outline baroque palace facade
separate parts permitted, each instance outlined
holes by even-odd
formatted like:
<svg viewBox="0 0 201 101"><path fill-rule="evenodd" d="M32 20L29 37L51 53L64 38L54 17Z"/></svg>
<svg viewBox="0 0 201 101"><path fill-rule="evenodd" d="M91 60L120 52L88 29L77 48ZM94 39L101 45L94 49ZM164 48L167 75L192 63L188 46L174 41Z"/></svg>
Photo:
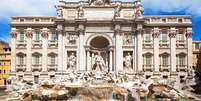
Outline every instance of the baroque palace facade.
<svg viewBox="0 0 201 101"><path fill-rule="evenodd" d="M78 2L70 2L63 0L61 0L56 7L57 11L57 16L53 17L48 16L46 17L12 17L11 26L12 26L11 39L12 56L11 71L11 77L16 77L36 81L47 78L58 77L65 75L67 75L73 71L76 71L80 73L88 71L95 71L119 73L126 73L130 75L137 73L143 73L146 78L156 76L167 78L171 76L180 77L185 77L188 75L188 71L192 66L192 25L191 16L143 16L143 8L140 0L132 2L125 2L105 0L81 0Z"/></svg>

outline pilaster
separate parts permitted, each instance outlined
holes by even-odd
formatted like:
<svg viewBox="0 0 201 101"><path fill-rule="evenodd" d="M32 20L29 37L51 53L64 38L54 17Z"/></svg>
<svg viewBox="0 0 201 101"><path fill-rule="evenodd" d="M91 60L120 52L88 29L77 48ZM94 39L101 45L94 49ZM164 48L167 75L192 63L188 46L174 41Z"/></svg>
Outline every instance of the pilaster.
<svg viewBox="0 0 201 101"><path fill-rule="evenodd" d="M42 32L42 49L43 47L42 52L42 71L45 72L47 71L47 59L48 61L47 55L48 49L47 51L48 47L48 41L49 29L48 28L44 28L40 31Z"/></svg>
<svg viewBox="0 0 201 101"><path fill-rule="evenodd" d="M136 29L137 33L137 72L141 72L143 69L142 65L143 65L142 51L142 36L143 32L142 25L140 24L137 25L137 31Z"/></svg>
<svg viewBox="0 0 201 101"><path fill-rule="evenodd" d="M169 33L170 41L170 54L171 52L170 60L171 68L171 72L176 72L176 59L177 61L176 56L176 29L175 28L171 28Z"/></svg>
<svg viewBox="0 0 201 101"><path fill-rule="evenodd" d="M159 54L159 37L160 33L158 28L154 28L153 37L154 41L153 46L154 44L154 72L159 72L159 61L160 63Z"/></svg>
<svg viewBox="0 0 201 101"><path fill-rule="evenodd" d="M31 54L32 46L32 41L33 33L33 29L32 28L28 28L27 27L26 32L27 42L26 40L27 48L26 53L27 57L26 60L27 58L26 63L26 71L29 71L27 72L31 71L32 66L31 68L32 64L32 52Z"/></svg>
<svg viewBox="0 0 201 101"><path fill-rule="evenodd" d="M19 31L15 28L10 29L12 30L11 35L11 50L12 48L11 53L11 72L15 72L16 70L16 41L18 32L17 34L17 31Z"/></svg>
<svg viewBox="0 0 201 101"><path fill-rule="evenodd" d="M86 64L85 60L86 56L85 53L84 40L84 36L85 32L84 29L84 25L82 24L81 23L78 27L77 32L78 30L79 36L79 50L78 48L79 52L79 70L81 71L85 71L86 69L85 62Z"/></svg>
<svg viewBox="0 0 201 101"><path fill-rule="evenodd" d="M187 54L188 52L187 59L187 64L188 68L191 68L192 64L192 28L187 28L186 36L187 40L187 52L188 50Z"/></svg>
<svg viewBox="0 0 201 101"><path fill-rule="evenodd" d="M116 60L115 58L116 62L116 71L118 72L123 71L123 51L122 47L123 43L122 40L123 42L122 38L122 34L123 34L120 28L120 25L118 24L116 25L115 26L115 37L116 41L115 39L116 45L115 50Z"/></svg>
<svg viewBox="0 0 201 101"><path fill-rule="evenodd" d="M62 50L63 44L63 26L62 25L58 25L57 27L58 37L58 71L63 71L63 48Z"/></svg>

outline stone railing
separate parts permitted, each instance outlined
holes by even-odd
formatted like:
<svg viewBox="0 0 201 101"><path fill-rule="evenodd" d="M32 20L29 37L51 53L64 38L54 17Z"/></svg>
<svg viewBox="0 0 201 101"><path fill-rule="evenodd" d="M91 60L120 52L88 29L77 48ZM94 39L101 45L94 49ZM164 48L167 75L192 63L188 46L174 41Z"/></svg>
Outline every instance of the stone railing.
<svg viewBox="0 0 201 101"><path fill-rule="evenodd" d="M169 72L170 70L170 65L160 65L160 70L161 72L165 71Z"/></svg>
<svg viewBox="0 0 201 101"><path fill-rule="evenodd" d="M153 69L153 65L143 65L143 71L151 71L152 72L154 68Z"/></svg>
<svg viewBox="0 0 201 101"><path fill-rule="evenodd" d="M42 65L40 64L38 65L32 65L32 72L37 71L41 71L42 69Z"/></svg>
<svg viewBox="0 0 201 101"><path fill-rule="evenodd" d="M182 71L187 72L188 68L187 69L187 65L177 65L177 68L176 68L178 72Z"/></svg>
<svg viewBox="0 0 201 101"><path fill-rule="evenodd" d="M52 65L54 64L48 64L47 70L50 71L55 71L55 73L58 69L58 65L56 64Z"/></svg>
<svg viewBox="0 0 201 101"><path fill-rule="evenodd" d="M26 70L26 65L24 64L25 65L21 64L23 65L16 65L16 71L19 72L17 71L21 71L25 72Z"/></svg>
<svg viewBox="0 0 201 101"><path fill-rule="evenodd" d="M146 16L145 15L146 23L161 23L161 24L165 23L163 24L168 23L169 24L174 23L172 24L177 23L182 23L186 24L187 23L191 24L192 23L191 18L190 16L175 16L177 17L173 16L172 17L170 16L156 16L158 17L154 16Z"/></svg>

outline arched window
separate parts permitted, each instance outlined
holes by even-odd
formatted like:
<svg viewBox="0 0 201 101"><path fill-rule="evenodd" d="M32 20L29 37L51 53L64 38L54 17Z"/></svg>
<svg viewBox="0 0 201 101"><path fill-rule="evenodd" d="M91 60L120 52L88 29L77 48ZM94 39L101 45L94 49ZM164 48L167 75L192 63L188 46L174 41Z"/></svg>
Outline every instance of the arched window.
<svg viewBox="0 0 201 101"><path fill-rule="evenodd" d="M186 54L184 53L179 53L181 54L177 54L177 65L180 66L185 66L186 64Z"/></svg>
<svg viewBox="0 0 201 101"><path fill-rule="evenodd" d="M26 55L23 53L18 53L17 56L17 65L25 65L25 59Z"/></svg>
<svg viewBox="0 0 201 101"><path fill-rule="evenodd" d="M153 65L153 59L152 61L153 55L151 53L148 53L144 54L143 58L144 56L144 65Z"/></svg>
<svg viewBox="0 0 201 101"><path fill-rule="evenodd" d="M168 66L169 64L169 54L168 53L164 53L160 55L161 61L160 60L160 65L164 66Z"/></svg>
<svg viewBox="0 0 201 101"><path fill-rule="evenodd" d="M42 58L41 57L43 56L39 53L33 53L32 56L32 65L41 65L42 64L42 60L41 62Z"/></svg>
<svg viewBox="0 0 201 101"><path fill-rule="evenodd" d="M49 53L51 54L48 54L48 65L57 65L57 54L53 53Z"/></svg>

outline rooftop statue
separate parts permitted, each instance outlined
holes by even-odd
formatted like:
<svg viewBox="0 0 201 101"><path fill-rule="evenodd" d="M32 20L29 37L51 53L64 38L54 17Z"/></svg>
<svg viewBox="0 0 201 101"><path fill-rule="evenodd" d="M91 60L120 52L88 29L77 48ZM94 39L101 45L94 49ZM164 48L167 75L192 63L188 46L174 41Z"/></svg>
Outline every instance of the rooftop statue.
<svg viewBox="0 0 201 101"><path fill-rule="evenodd" d="M110 4L111 0L88 0L89 4L92 5L99 5Z"/></svg>

